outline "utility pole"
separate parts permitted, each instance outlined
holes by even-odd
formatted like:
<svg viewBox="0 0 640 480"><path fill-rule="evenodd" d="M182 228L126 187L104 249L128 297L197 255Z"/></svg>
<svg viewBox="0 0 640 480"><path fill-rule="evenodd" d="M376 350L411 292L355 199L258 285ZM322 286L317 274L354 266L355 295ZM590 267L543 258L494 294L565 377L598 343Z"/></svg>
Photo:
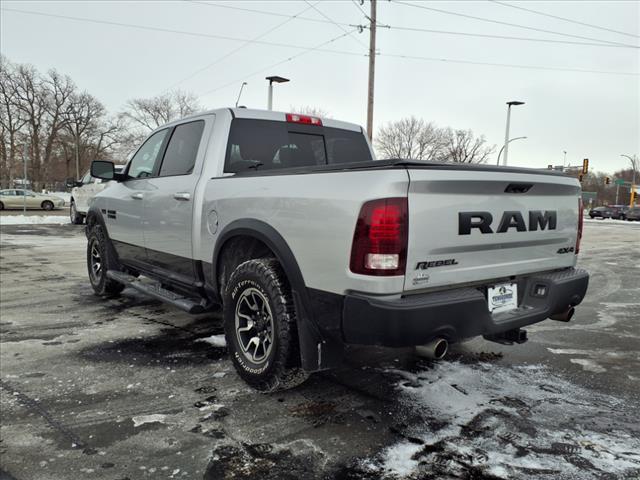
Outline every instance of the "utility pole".
<svg viewBox="0 0 640 480"><path fill-rule="evenodd" d="M26 190L27 172L27 159L28 145L25 143L23 146L23 202L23 214L26 215L26 194L27 188Z"/></svg>
<svg viewBox="0 0 640 480"><path fill-rule="evenodd" d="M368 94L367 117L367 130L370 141L372 140L373 132L373 117L374 99L375 67L376 45L375 47L376 37L377 9L377 0L371 0L370 31L369 60L368 83Z"/></svg>
<svg viewBox="0 0 640 480"><path fill-rule="evenodd" d="M75 142L75 159L76 179L78 180L80 179L79 172L79 136L77 131L76 129Z"/></svg>

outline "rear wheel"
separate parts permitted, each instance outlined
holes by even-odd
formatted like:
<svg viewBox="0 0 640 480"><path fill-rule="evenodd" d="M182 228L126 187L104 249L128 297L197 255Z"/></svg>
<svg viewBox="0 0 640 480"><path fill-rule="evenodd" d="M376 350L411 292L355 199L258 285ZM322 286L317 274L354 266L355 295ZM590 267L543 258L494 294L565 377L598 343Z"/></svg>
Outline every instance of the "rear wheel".
<svg viewBox="0 0 640 480"><path fill-rule="evenodd" d="M106 274L107 270L119 270L121 269L114 250L101 225L95 225L90 231L88 238L87 251L87 265L90 282L96 294L102 296L111 296L119 294L124 288L124 285L120 283L108 278Z"/></svg>
<svg viewBox="0 0 640 480"><path fill-rule="evenodd" d="M43 201L41 205L42 209L48 211L53 210L54 206L54 204L50 201Z"/></svg>
<svg viewBox="0 0 640 480"><path fill-rule="evenodd" d="M74 201L72 201L70 205L70 219L72 224L82 224L84 220L84 216L77 212L76 206Z"/></svg>
<svg viewBox="0 0 640 480"><path fill-rule="evenodd" d="M290 287L286 277L279 263L274 259L264 258L247 261L238 266L231 275L226 285L224 296L224 325L227 344L234 365L240 376L252 387L264 393L292 388L302 383L309 375L300 368L300 359L296 323L296 314Z"/></svg>

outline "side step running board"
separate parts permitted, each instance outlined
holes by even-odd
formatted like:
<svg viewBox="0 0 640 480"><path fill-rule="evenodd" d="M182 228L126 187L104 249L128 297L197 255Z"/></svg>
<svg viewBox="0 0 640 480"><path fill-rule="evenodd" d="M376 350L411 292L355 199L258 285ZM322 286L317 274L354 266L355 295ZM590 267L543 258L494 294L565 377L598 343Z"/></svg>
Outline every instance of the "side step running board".
<svg viewBox="0 0 640 480"><path fill-rule="evenodd" d="M126 273L114 270L107 270L107 277L118 282L135 289L147 295L172 305L191 314L198 314L209 310L205 299L194 299L186 297L161 287L160 283L154 282L143 282L135 277Z"/></svg>

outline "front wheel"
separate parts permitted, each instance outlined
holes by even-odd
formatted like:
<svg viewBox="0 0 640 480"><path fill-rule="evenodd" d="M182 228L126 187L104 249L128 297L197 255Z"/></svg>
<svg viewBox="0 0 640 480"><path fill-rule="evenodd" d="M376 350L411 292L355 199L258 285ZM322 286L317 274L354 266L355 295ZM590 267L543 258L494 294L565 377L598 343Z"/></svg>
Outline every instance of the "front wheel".
<svg viewBox="0 0 640 480"><path fill-rule="evenodd" d="M49 211L53 210L54 206L54 204L50 201L45 201L43 202L42 202L41 206L43 210Z"/></svg>
<svg viewBox="0 0 640 480"><path fill-rule="evenodd" d="M118 294L124 289L124 285L107 277L107 270L120 270L120 266L113 248L101 225L95 225L90 231L88 238L87 251L87 265L90 282L96 294L102 296L113 296Z"/></svg>
<svg viewBox="0 0 640 480"><path fill-rule="evenodd" d="M72 201L70 205L70 220L72 224L74 224L78 225L83 223L84 219L83 215L79 214L77 211L76 206L74 201Z"/></svg>
<svg viewBox="0 0 640 480"><path fill-rule="evenodd" d="M224 291L224 325L227 344L233 363L239 375L251 386L259 391L266 392L289 389L301 384L309 375L300 368L300 358L296 324L296 314L290 287L286 277L279 263L274 259L265 258L250 260L239 265L231 275Z"/></svg>

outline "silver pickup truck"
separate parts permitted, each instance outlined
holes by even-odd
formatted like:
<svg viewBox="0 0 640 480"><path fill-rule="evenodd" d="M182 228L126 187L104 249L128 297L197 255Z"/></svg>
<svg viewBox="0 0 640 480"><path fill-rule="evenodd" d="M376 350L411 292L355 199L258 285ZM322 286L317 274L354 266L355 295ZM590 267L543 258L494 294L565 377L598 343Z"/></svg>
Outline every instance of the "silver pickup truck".
<svg viewBox="0 0 640 480"><path fill-rule="evenodd" d="M222 306L227 347L238 373L248 384L264 392L296 386L312 372L340 365L346 343L395 347L417 346L422 353L440 359L451 343L478 336L504 344L526 342L525 326L550 318L568 322L587 291L588 273L575 268L582 228L581 188L576 180L554 171L403 160L376 160L362 127L332 119L239 108L208 111L161 127L148 137L120 174L110 162L93 162L91 176L114 181L93 199L87 215L87 260L90 281L97 295L115 295L129 286L195 314Z"/></svg>

